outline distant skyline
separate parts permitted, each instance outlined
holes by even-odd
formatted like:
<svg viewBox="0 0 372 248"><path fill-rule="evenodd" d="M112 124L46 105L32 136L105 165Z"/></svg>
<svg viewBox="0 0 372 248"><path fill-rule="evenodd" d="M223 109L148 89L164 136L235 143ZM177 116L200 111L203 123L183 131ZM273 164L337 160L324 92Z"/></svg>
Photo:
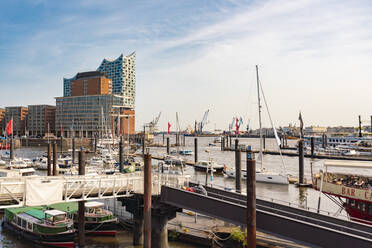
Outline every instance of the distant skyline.
<svg viewBox="0 0 372 248"><path fill-rule="evenodd" d="M169 121L174 132L177 111L182 129L201 120L205 111L210 108L209 122L205 130L220 129L227 130L234 116L242 117L244 130L249 119L251 128L258 128L257 97L255 65L259 64L259 73L272 118L275 126L299 125L298 115L301 110L305 126L315 125L326 126L358 126L358 115L362 115L363 125L369 125L372 105L372 14L372 2L365 0L299 0L295 1L283 0L244 1L236 0L131 1L113 0L50 1L42 0L6 0L0 2L0 107L39 104L55 104L55 98L63 95L63 77L70 78L78 72L96 70L103 59L115 59L121 54L136 52L136 130L141 130L143 123L149 122L162 111L159 126L159 130L166 130ZM265 107L263 106L263 126L270 127Z"/></svg>

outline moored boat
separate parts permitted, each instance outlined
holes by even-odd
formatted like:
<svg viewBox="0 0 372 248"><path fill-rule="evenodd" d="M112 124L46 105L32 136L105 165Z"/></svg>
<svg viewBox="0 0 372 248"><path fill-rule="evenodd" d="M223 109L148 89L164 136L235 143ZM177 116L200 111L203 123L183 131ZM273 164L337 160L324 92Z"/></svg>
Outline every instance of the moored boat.
<svg viewBox="0 0 372 248"><path fill-rule="evenodd" d="M95 201L85 202L85 230L86 234L104 235L115 236L117 232L116 227L117 229L117 218L114 217L112 212L108 210L103 209L105 203ZM61 203L58 203L47 206L51 209L55 209L67 212L69 217L73 219L76 228L78 224L78 203L74 202L70 202L66 203L65 202Z"/></svg>
<svg viewBox="0 0 372 248"><path fill-rule="evenodd" d="M313 186L315 189L328 196L340 207L345 210L351 220L358 221L367 224L372 224L372 174L365 171L372 171L372 164L363 162L350 162L328 161L324 163L324 168L314 175L312 175L313 182ZM340 172L334 172L334 170L342 171ZM319 199L318 207L320 204L320 197ZM360 173L356 172L361 169ZM330 170L332 167L332 173ZM347 171L353 171L351 172L345 172Z"/></svg>
<svg viewBox="0 0 372 248"><path fill-rule="evenodd" d="M208 172L212 170L214 172L218 173L222 173L224 169L224 165L220 165L213 161L197 161L199 162L195 163L194 168L195 170L206 171L208 170Z"/></svg>
<svg viewBox="0 0 372 248"><path fill-rule="evenodd" d="M4 227L31 241L36 244L57 247L74 247L74 243L75 231L72 220L67 218L67 214L65 212L57 210L45 210L41 207L23 207L21 208L9 208L5 209L5 217L3 221Z"/></svg>

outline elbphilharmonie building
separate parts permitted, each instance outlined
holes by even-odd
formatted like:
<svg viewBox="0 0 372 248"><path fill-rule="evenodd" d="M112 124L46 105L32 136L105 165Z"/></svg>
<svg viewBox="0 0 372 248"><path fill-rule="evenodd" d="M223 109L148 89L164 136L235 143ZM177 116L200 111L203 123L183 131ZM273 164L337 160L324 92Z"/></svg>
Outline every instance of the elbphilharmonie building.
<svg viewBox="0 0 372 248"><path fill-rule="evenodd" d="M135 51L127 56L120 55L117 59L113 60L104 59L100 65L97 70L105 73L107 77L112 80L112 94L119 95L124 97L124 101L123 103L126 108L133 109L135 108L136 73L136 56ZM76 79L76 76L68 79L66 78L63 79L64 85L64 97L71 96L71 81Z"/></svg>

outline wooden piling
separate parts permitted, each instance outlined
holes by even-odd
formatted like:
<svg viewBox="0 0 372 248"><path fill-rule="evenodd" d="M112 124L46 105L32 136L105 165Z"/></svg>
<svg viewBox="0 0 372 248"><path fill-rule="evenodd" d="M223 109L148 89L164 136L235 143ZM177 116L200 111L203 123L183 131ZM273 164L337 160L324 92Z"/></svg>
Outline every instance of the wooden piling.
<svg viewBox="0 0 372 248"><path fill-rule="evenodd" d="M152 188L151 171L152 167L151 162L151 154L145 154L144 157L144 248L151 248L151 200Z"/></svg>
<svg viewBox="0 0 372 248"><path fill-rule="evenodd" d="M72 138L72 164L75 164L75 138Z"/></svg>
<svg viewBox="0 0 372 248"><path fill-rule="evenodd" d="M47 176L52 176L52 167L51 158L52 148L52 144L50 143L48 143L47 150Z"/></svg>
<svg viewBox="0 0 372 248"><path fill-rule="evenodd" d="M197 163L198 161L198 140L196 137L194 140L194 162Z"/></svg>
<svg viewBox="0 0 372 248"><path fill-rule="evenodd" d="M263 149L265 152L266 148L266 135L263 135Z"/></svg>
<svg viewBox="0 0 372 248"><path fill-rule="evenodd" d="M247 156L246 170L247 176L246 184L247 196L247 246L245 247L249 248L256 247L256 162L254 159L254 155L251 151L247 151Z"/></svg>
<svg viewBox="0 0 372 248"><path fill-rule="evenodd" d="M12 137L10 140L10 161L14 159L14 142Z"/></svg>
<svg viewBox="0 0 372 248"><path fill-rule="evenodd" d="M314 156L314 144L315 146L314 141L314 137L311 137L311 158L315 157Z"/></svg>
<svg viewBox="0 0 372 248"><path fill-rule="evenodd" d="M237 193L241 193L241 152L239 148L239 140L237 139L235 139L235 185L236 191Z"/></svg>
<svg viewBox="0 0 372 248"><path fill-rule="evenodd" d="M124 172L123 167L124 160L123 157L123 142L122 137L120 137L119 148L119 169L120 173L123 173Z"/></svg>
<svg viewBox="0 0 372 248"><path fill-rule="evenodd" d="M170 139L171 138L167 137L167 153L169 156L170 152Z"/></svg>
<svg viewBox="0 0 372 248"><path fill-rule="evenodd" d="M78 204L78 243L79 247L84 247L85 245L85 201L79 201ZM78 169L79 175L85 175L85 152L83 151L79 151L78 155L79 165Z"/></svg>
<svg viewBox="0 0 372 248"><path fill-rule="evenodd" d="M299 185L303 184L304 182L304 150L304 143L303 139L300 139L298 143L298 147L299 151L298 153L299 157Z"/></svg>
<svg viewBox="0 0 372 248"><path fill-rule="evenodd" d="M57 176L58 175L57 164L57 144L55 141L53 144L53 176Z"/></svg>

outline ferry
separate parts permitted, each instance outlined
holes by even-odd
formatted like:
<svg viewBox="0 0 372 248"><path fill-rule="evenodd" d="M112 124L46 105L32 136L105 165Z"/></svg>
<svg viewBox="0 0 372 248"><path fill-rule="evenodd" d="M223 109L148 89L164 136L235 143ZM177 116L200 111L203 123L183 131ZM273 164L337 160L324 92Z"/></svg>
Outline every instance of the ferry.
<svg viewBox="0 0 372 248"><path fill-rule="evenodd" d="M340 145L354 145L363 141L368 142L368 141L372 141L372 138L365 137L347 136L325 136L326 138L324 141L324 137L320 136L305 136L304 138L304 142L305 146L310 147L311 145L311 138L314 138L314 144L316 147L320 147L324 144L323 143L327 146L334 147L336 147Z"/></svg>
<svg viewBox="0 0 372 248"><path fill-rule="evenodd" d="M95 201L85 202L85 233L88 234L100 235L111 236L115 236L117 233L117 228L118 218L114 217L112 212L108 210L103 209L105 203ZM67 212L69 218L74 220L75 229L78 225L78 202L64 202L62 203L58 203L46 206L50 209L53 209L62 211Z"/></svg>
<svg viewBox="0 0 372 248"><path fill-rule="evenodd" d="M44 210L43 207L24 207L20 208L9 208L5 209L5 217L2 224L7 229L38 245L57 247L74 247L74 238L76 233L72 220L67 218L67 214L65 212L57 210Z"/></svg>
<svg viewBox="0 0 372 248"><path fill-rule="evenodd" d="M372 176L367 176L365 172L368 170L372 171L372 163L360 162L347 162L332 161L330 162L326 161L323 168L319 173L312 175L313 185L315 189L332 198L333 198L334 202L338 204L340 208L345 210L351 220L358 221L367 224L372 224ZM336 168L336 170L351 171L353 173L341 172L330 172L328 168ZM362 172L357 173L358 170L362 170Z"/></svg>

